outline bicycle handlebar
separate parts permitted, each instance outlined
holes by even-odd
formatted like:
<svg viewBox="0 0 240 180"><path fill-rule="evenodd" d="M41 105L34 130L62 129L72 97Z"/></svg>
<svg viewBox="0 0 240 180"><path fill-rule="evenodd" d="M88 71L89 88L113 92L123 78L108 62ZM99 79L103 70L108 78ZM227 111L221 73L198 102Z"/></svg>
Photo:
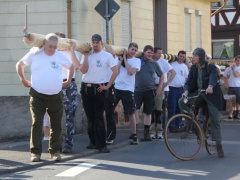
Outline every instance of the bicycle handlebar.
<svg viewBox="0 0 240 180"><path fill-rule="evenodd" d="M197 96L198 98L201 93L206 91L207 90L203 89L199 91L198 95L190 97L189 97L185 95L184 94L185 99L184 97L183 101L185 104L189 101L188 100L197 98Z"/></svg>

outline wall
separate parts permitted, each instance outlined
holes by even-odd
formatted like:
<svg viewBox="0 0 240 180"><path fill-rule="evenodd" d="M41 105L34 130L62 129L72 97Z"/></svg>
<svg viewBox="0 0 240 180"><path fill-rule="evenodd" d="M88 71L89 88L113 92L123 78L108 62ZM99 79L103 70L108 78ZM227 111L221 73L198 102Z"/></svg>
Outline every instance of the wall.
<svg viewBox="0 0 240 180"><path fill-rule="evenodd" d="M168 53L172 54L176 54L180 50L184 50L185 46L185 36L184 32L185 32L184 28L185 28L184 24L185 16L184 8L187 8L201 11L205 14L201 16L201 22L202 26L201 29L202 43L202 47L207 51L205 52L211 53L211 26L210 19L211 7L210 3L213 2L220 2L220 0L185 0L180 1L178 0L168 0L167 14L168 30ZM191 15L191 52L187 52L190 57L192 52L196 47L196 18L195 11Z"/></svg>

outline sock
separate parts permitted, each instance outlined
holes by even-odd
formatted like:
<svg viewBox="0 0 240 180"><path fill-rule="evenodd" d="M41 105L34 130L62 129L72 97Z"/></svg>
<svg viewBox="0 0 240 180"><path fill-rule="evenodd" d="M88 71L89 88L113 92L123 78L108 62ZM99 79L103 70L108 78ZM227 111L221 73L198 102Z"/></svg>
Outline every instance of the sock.
<svg viewBox="0 0 240 180"><path fill-rule="evenodd" d="M144 125L144 129L147 130L149 130L150 126L151 125Z"/></svg>

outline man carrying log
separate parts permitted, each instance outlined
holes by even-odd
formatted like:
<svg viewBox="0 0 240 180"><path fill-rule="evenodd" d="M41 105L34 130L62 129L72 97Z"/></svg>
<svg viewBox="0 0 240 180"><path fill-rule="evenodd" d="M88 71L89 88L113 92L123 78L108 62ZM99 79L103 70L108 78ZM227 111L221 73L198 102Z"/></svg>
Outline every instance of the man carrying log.
<svg viewBox="0 0 240 180"><path fill-rule="evenodd" d="M43 120L46 110L50 117L51 126L51 130L49 148L50 157L56 161L60 161L61 157L59 153L59 148L61 145L61 134L62 130L61 125L61 121L63 112L62 93L62 88L66 88L71 82L73 74L73 66L71 62L56 50L58 42L58 37L52 33L45 36L45 39L42 48L32 48L16 65L16 69L19 76L20 80L25 87L30 87L30 110L32 117L32 124L30 142L31 161L36 162L40 161L42 150L42 134ZM31 67L31 82L26 79L24 73L24 67L29 66ZM67 81L63 82L62 77L62 68L64 67L68 69Z"/></svg>

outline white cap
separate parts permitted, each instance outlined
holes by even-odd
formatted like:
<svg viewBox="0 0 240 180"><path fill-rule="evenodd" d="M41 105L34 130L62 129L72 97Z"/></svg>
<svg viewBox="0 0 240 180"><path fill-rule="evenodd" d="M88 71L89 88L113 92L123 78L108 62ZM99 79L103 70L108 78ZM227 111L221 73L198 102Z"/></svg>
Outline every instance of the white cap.
<svg viewBox="0 0 240 180"><path fill-rule="evenodd" d="M209 54L207 54L205 55L209 58L211 58L213 57Z"/></svg>

